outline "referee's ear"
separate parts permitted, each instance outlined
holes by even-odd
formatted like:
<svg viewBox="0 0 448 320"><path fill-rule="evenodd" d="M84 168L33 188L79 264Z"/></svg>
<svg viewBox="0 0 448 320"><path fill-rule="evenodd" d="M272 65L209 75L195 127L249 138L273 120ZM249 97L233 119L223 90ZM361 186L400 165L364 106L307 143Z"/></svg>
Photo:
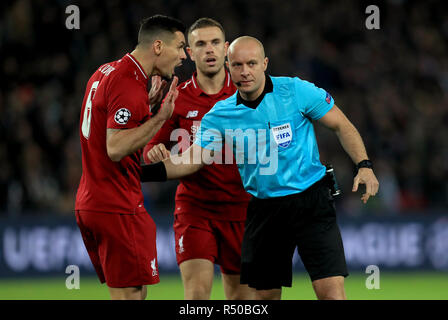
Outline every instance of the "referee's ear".
<svg viewBox="0 0 448 320"><path fill-rule="evenodd" d="M267 69L268 64L269 60L268 57L265 57L263 63L263 71L266 71Z"/></svg>
<svg viewBox="0 0 448 320"><path fill-rule="evenodd" d="M190 57L191 60L194 61L193 54L192 56L192 51L191 47L187 46L186 49L187 52Z"/></svg>

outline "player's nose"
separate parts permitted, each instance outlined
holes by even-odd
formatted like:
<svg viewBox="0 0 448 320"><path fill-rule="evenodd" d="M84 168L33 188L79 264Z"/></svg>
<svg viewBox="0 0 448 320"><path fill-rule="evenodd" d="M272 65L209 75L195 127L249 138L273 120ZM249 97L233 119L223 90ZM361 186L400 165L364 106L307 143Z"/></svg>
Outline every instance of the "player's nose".
<svg viewBox="0 0 448 320"><path fill-rule="evenodd" d="M214 51L213 45L211 43L207 43L206 48L206 53L213 53Z"/></svg>
<svg viewBox="0 0 448 320"><path fill-rule="evenodd" d="M181 53L179 58L181 59L179 60L185 60L187 58L186 55L185 50L181 50Z"/></svg>

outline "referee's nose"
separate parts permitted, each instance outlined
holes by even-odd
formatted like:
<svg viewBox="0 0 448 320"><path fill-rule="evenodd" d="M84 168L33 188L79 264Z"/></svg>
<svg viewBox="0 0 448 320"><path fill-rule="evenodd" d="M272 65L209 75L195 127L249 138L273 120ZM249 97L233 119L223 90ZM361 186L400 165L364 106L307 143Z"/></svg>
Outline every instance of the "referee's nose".
<svg viewBox="0 0 448 320"><path fill-rule="evenodd" d="M243 64L241 70L241 76L246 77L248 77L250 73L249 72L249 66L246 65L248 64Z"/></svg>

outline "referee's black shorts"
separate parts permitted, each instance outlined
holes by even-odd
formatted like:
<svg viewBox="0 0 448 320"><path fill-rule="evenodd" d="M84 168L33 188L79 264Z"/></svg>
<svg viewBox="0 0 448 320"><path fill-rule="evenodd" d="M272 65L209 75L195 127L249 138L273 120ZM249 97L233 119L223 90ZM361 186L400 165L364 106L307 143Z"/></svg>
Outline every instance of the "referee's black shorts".
<svg viewBox="0 0 448 320"><path fill-rule="evenodd" d="M259 290L279 288L283 286L292 287L292 258L296 247L304 265L312 281L332 276L348 276L342 239L337 223L333 199L325 182L320 180L302 193L281 197L265 199L252 198L248 208L244 236L242 246L242 259L241 282Z"/></svg>

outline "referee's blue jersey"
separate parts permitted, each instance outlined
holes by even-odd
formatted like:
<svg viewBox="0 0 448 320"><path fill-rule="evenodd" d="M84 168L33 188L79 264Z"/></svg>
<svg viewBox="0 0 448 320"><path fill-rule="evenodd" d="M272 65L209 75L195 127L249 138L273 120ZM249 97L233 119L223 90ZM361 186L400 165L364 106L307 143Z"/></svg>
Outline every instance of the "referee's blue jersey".
<svg viewBox="0 0 448 320"><path fill-rule="evenodd" d="M298 78L284 77L266 77L266 83L272 81L272 91L265 94L255 109L242 104L237 92L229 98L218 102L203 118L194 143L204 148L221 152L222 144L226 143L232 149L235 160L227 158L226 163L236 161L245 190L257 198L269 198L289 195L302 192L319 180L325 175L325 166L321 164L316 138L311 120L317 120L324 116L334 105L334 101L330 94L311 83Z"/></svg>

